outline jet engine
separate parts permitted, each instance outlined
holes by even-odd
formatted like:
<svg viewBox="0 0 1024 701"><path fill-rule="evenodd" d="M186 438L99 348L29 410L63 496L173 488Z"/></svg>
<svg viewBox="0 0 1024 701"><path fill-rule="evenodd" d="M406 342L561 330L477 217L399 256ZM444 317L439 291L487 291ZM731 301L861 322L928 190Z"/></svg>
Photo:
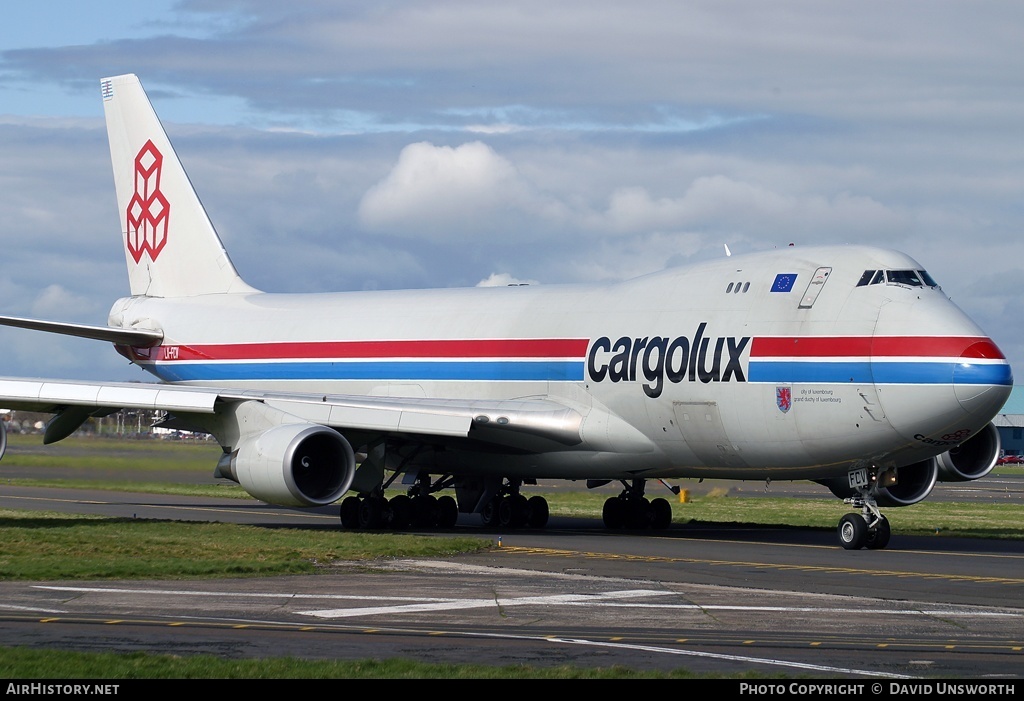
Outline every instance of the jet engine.
<svg viewBox="0 0 1024 701"><path fill-rule="evenodd" d="M957 446L937 457L939 468L939 480L955 482L975 480L985 476L995 467L1001 450L1001 442L995 424L989 423L984 429Z"/></svg>
<svg viewBox="0 0 1024 701"><path fill-rule="evenodd" d="M931 492L937 481L939 471L936 458L932 458L896 468L896 481L891 484L879 484L872 490L874 498L879 506L906 506L918 503L927 497Z"/></svg>
<svg viewBox="0 0 1024 701"><path fill-rule="evenodd" d="M906 506L918 503L929 495L937 481L951 482L970 481L984 477L995 467L1001 448L1001 442L996 427L991 423L975 435L936 457L896 468L894 478L888 470L880 472L878 481L870 490L879 506ZM855 496L856 492L849 485L845 477L818 482L830 489L834 495L842 499Z"/></svg>
<svg viewBox="0 0 1024 701"><path fill-rule="evenodd" d="M908 506L919 502L929 495L938 479L939 470L936 458L929 458L919 462L880 472L878 481L870 488L869 492L879 506ZM838 498L845 499L856 496L858 492L849 486L847 477L818 481L827 488Z"/></svg>
<svg viewBox="0 0 1024 701"><path fill-rule="evenodd" d="M226 455L218 466L217 474L237 482L251 495L266 502L286 506L320 506L332 503L341 497L351 486L356 470L354 452L348 441L339 432L324 426L308 423L290 423L277 426L261 433L244 436L230 455Z"/></svg>

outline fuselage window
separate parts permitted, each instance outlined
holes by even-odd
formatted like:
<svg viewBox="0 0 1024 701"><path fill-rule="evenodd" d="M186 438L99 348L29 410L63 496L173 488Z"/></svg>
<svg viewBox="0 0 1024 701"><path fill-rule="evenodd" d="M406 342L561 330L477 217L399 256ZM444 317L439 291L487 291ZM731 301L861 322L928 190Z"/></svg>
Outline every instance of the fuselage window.
<svg viewBox="0 0 1024 701"><path fill-rule="evenodd" d="M743 286L743 292L745 293L749 290L750 284L749 282L745 282Z"/></svg>
<svg viewBox="0 0 1024 701"><path fill-rule="evenodd" d="M732 292L734 285L735 284L730 282L727 287L726 293L727 292L728 293Z"/></svg>

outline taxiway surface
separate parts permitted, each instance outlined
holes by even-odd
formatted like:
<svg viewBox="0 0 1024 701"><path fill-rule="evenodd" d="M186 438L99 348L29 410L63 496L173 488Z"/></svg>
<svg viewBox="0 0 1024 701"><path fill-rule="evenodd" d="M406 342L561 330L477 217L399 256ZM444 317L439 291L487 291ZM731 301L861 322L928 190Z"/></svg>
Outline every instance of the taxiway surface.
<svg viewBox="0 0 1024 701"><path fill-rule="evenodd" d="M637 669L685 669L729 675L749 671L807 677L1004 679L1024 677L1024 542L893 535L887 550L842 551L831 530L676 526L664 532L608 532L598 520L553 518L547 529L485 533L463 518L454 530L424 535L481 534L496 543L491 552L425 561L381 561L333 566L314 576L202 581L0 582L0 631L6 644L124 652L140 650L239 657L278 655L349 659L409 657L425 661L497 664L624 666ZM322 529L339 527L335 508L300 511L253 502L99 491L2 486L0 508L54 510L145 518L218 521Z"/></svg>

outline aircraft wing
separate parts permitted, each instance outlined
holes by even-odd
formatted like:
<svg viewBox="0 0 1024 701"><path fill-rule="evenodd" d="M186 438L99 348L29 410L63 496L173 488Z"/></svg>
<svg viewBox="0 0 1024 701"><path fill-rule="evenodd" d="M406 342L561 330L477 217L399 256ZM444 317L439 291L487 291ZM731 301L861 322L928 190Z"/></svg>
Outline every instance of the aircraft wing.
<svg viewBox="0 0 1024 701"><path fill-rule="evenodd" d="M574 448L597 450L615 449L646 453L653 447L648 439L620 418L600 407L578 405L543 397L502 400L473 400L403 397L384 397L275 392L142 383L105 383L0 377L0 407L56 414L44 433L44 443L53 443L73 433L88 417L108 415L120 409L166 411L170 416L163 426L200 430L208 423L202 418L227 411L233 405L257 403L279 412L293 421L328 426L345 433L379 434L442 438L467 438L528 451L564 450Z"/></svg>

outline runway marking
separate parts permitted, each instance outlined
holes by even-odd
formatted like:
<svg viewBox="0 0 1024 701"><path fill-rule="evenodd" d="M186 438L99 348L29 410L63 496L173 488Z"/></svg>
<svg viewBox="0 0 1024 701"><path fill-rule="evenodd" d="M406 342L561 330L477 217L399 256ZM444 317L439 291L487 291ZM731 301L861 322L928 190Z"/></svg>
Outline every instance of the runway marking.
<svg viewBox="0 0 1024 701"><path fill-rule="evenodd" d="M792 661L769 657L757 657L617 642L624 639L610 639L606 641L545 636L529 636L525 634L471 631L428 632L432 636L449 636L503 640L536 641L564 645L572 645L630 650L661 654L731 661L746 664L760 664L821 672L900 678L917 678L911 675L867 669L859 669L851 667L839 667ZM229 625L234 628L258 630L265 627L305 630L332 631L339 630L349 632L355 630L364 633L410 632L407 628L390 627L382 628L356 628L334 624L327 624L315 626L303 626L271 621L240 621ZM225 622L214 622L201 618L179 624L222 627ZM120 619L103 623L135 623L152 624L156 621ZM54 618L42 618L37 622L64 622L72 619ZM929 661L911 661L910 664L933 664ZM676 644L688 643L690 639L677 639ZM743 644L757 645L757 640L747 640ZM1012 651L1020 652L1022 648L1013 646ZM822 645L816 642L808 644L813 647ZM945 646L946 649L955 649L955 646ZM75 619L81 622L89 619Z"/></svg>
<svg viewBox="0 0 1024 701"><path fill-rule="evenodd" d="M633 650L675 655L734 661L743 663L764 664L820 672L826 672L847 675L855 675L907 679L912 679L916 677L888 672L878 672L787 661L778 659L754 657L650 646L594 641L579 639L555 638L547 638L552 642L577 645Z"/></svg>
<svg viewBox="0 0 1024 701"><path fill-rule="evenodd" d="M404 600L420 602L429 601L451 601L447 598L386 596L330 594L306 594L290 592L249 592L242 594L235 591L221 591L150 589L43 585L33 585L32 588L54 591L144 594L166 595L240 598L295 599L325 599L371 601L389 601Z"/></svg>
<svg viewBox="0 0 1024 701"><path fill-rule="evenodd" d="M69 612L59 609L53 609L37 607L6 604L0 604L0 609L43 613L54 614L65 614Z"/></svg>
<svg viewBox="0 0 1024 701"><path fill-rule="evenodd" d="M576 645L640 651L653 653L731 661L747 664L755 664L848 675L874 676L911 679L916 677L886 671L882 672L852 668L836 667L797 662L775 658L725 654L705 651L681 649L639 644L552 636L522 635L503 633L487 633L476 631L451 631L437 634L503 640L515 640L540 641L563 645ZM329 624L313 627L263 621L230 623L231 628L247 628L255 630L265 627L279 629L283 627L300 630L337 631L351 632L355 630L366 633L410 632L403 628L354 628ZM229 625L200 619L179 624L185 626L196 625L200 626L219 627ZM155 621L135 621L120 619L104 623L155 624ZM38 619L39 623L62 622L71 619L55 618ZM675 641L681 643L689 642L686 638ZM75 619L80 622L88 619Z"/></svg>
<svg viewBox="0 0 1024 701"><path fill-rule="evenodd" d="M535 606L630 608L672 611L774 613L788 614L869 615L1024 619L1024 610L980 610L976 607L939 607L906 609L839 607L747 605L640 602L635 600L647 598L678 597L680 593L669 590L627 589L594 594L562 594L509 597L493 596L485 598L387 597L368 595L313 594L254 592L232 592L197 590L141 589L77 586L33 585L36 589L82 593L119 594L221 598L226 597L240 601L255 599L320 600L366 602L388 601L389 605L295 611L296 615L305 615L328 619L408 613L444 612L493 607Z"/></svg>
<svg viewBox="0 0 1024 701"><path fill-rule="evenodd" d="M497 554L525 554L561 557L581 557L590 559L619 560L642 562L653 562L751 567L775 570L800 570L804 571L846 574L859 574L875 576L906 577L1003 584L1024 584L1024 578L993 577L976 575L929 573L893 570L872 570L860 568L823 565L796 565L761 562L705 559L604 553L518 546L505 546L492 551ZM1018 556L996 556L1018 559Z"/></svg>
<svg viewBox="0 0 1024 701"><path fill-rule="evenodd" d="M427 603L343 609L301 611L296 613L321 618L340 618L371 615L459 610L482 608L530 605L552 605L563 606L580 604L589 606L600 605L603 601L631 598L674 595L674 592L658 590L627 590L592 594L564 594L508 598L496 597L472 599L451 599Z"/></svg>

